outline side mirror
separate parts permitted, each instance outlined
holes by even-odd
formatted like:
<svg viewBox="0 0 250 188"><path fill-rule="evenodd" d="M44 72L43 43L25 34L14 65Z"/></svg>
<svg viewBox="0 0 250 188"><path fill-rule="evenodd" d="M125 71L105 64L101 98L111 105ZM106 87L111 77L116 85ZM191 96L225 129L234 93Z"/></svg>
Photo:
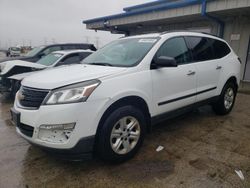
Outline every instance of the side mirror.
<svg viewBox="0 0 250 188"><path fill-rule="evenodd" d="M166 56L161 56L154 59L154 66L159 67L176 67L178 66L176 60L174 58Z"/></svg>

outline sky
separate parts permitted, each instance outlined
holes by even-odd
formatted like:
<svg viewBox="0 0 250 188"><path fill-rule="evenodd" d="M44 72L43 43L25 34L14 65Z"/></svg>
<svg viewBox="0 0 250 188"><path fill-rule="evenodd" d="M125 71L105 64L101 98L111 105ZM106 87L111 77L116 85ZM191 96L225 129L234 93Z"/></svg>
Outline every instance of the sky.
<svg viewBox="0 0 250 188"><path fill-rule="evenodd" d="M86 25L81 23L83 20L95 18L122 12L124 7L131 6L152 1L153 0L0 0L0 48L5 48L9 46L24 45L30 45L34 46L53 43L74 42L87 42L96 44L100 47L115 39L120 37L121 35L110 34L109 32L94 31L86 29Z"/></svg>

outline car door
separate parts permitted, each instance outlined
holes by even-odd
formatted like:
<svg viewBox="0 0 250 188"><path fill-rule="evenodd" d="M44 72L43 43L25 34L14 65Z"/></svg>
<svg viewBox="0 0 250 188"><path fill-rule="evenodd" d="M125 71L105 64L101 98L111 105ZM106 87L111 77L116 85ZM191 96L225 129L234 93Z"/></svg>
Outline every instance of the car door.
<svg viewBox="0 0 250 188"><path fill-rule="evenodd" d="M195 65L191 63L191 56L186 45L185 41L183 37L176 37L167 40L159 49L155 55L154 59L161 56L173 57L177 61L178 67L172 67L158 68L151 70L151 73L153 85L153 102L155 106L157 115L177 109L181 107L189 105L195 102L196 86L196 70Z"/></svg>
<svg viewBox="0 0 250 188"><path fill-rule="evenodd" d="M216 95L216 90L222 66L219 62L221 62L217 59L216 59L214 54L213 47L215 40L209 38L199 37L187 36L189 37L185 37L188 47L192 53L196 68L197 76L197 95L196 102L201 101L212 97Z"/></svg>

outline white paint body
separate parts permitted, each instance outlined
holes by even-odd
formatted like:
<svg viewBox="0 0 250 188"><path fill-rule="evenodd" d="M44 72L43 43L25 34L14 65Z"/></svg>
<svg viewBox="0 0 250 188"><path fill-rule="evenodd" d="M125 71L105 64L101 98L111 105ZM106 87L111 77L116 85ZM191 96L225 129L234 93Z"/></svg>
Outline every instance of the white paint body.
<svg viewBox="0 0 250 188"><path fill-rule="evenodd" d="M180 36L197 36L214 38L220 40L217 38L209 35L187 32L179 32L175 33L169 33L162 35L156 34L137 36L133 37L161 37L158 41L137 66L125 68L90 65L76 65L48 70L42 71L25 78L22 82L23 86L42 89L52 89L75 83L93 79L99 79L101 83L85 102L55 105L42 105L39 109L35 110L24 109L19 107L17 97L14 104L14 108L21 113L21 122L30 126L34 127L34 133L32 138L25 136L17 129L18 133L26 139L33 143L44 146L54 148L73 148L81 138L91 136L96 134L98 124L104 113L113 103L125 97L132 96L137 96L143 99L147 104L151 117L153 117L212 97L220 95L223 87L228 79L232 76L236 77L239 85L240 79L240 64L237 57L233 51L224 58L211 61L194 63L181 65L177 67L169 67L151 70L150 65L155 54L161 45L167 40L173 37ZM75 129L67 143L61 144L56 144L42 141L38 138L39 126L45 124L57 124L70 123L75 122ZM169 100L192 94L212 87L216 87L216 89L202 94L190 97L160 106L157 103ZM195 71L196 75L188 76L189 71ZM221 65L222 69L216 70L217 65Z"/></svg>

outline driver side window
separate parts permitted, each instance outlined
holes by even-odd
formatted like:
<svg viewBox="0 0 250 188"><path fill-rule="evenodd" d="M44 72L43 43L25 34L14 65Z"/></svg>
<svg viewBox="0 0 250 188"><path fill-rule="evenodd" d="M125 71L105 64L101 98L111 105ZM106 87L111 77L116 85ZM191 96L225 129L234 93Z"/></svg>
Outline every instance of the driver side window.
<svg viewBox="0 0 250 188"><path fill-rule="evenodd" d="M175 37L177 38L168 39L160 48L157 52L156 55L156 57L164 56L171 57L175 59L178 65L189 63L191 62L191 56L189 51L186 45L185 41L183 37Z"/></svg>

